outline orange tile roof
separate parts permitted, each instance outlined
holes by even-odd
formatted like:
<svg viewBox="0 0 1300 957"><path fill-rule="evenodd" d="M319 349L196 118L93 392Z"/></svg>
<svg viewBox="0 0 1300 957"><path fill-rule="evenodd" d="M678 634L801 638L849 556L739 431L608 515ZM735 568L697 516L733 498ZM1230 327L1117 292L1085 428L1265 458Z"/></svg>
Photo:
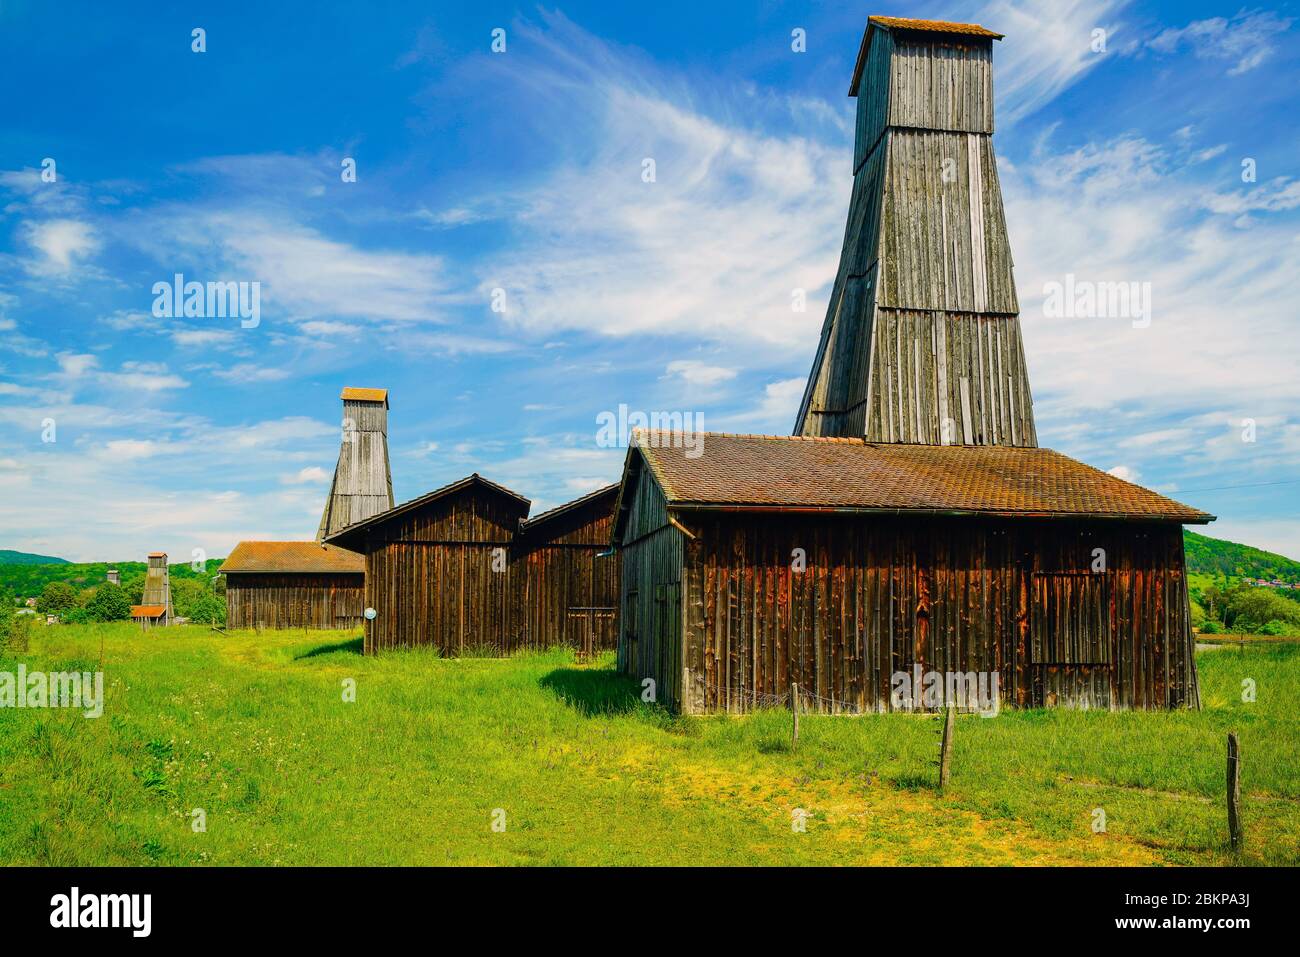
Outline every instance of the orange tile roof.
<svg viewBox="0 0 1300 957"><path fill-rule="evenodd" d="M157 618L162 616L166 612L166 607L161 605L138 605L136 606L131 606L130 615L133 618Z"/></svg>
<svg viewBox="0 0 1300 957"><path fill-rule="evenodd" d="M633 438L672 507L746 507L779 510L913 511L995 515L1104 517L1206 523L1214 517L1045 448L871 444L859 439L785 437L705 433L690 437L702 451L695 459L680 435L639 431Z"/></svg>
<svg viewBox="0 0 1300 957"><path fill-rule="evenodd" d="M339 398L345 400L362 401L387 402L388 389L344 387Z"/></svg>
<svg viewBox="0 0 1300 957"><path fill-rule="evenodd" d="M1001 39L1004 35L992 31L978 24L872 15L868 17L868 23L891 29L962 34L967 35Z"/></svg>
<svg viewBox="0 0 1300 957"><path fill-rule="evenodd" d="M222 573L364 573L364 558L357 553L329 545L323 545L313 541L271 542L239 542L218 571Z"/></svg>

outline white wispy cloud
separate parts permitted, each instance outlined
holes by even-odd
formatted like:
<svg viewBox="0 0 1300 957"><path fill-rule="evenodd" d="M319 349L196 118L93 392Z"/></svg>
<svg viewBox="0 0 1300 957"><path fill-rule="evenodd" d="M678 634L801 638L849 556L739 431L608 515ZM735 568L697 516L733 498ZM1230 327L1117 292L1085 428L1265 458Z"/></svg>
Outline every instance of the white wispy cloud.
<svg viewBox="0 0 1300 957"><path fill-rule="evenodd" d="M556 15L544 15L544 26L518 25L520 52L491 65L526 94L541 136L536 155L560 157L529 185L492 195L488 206L508 209L516 241L484 266L479 291L485 303L496 287L507 292L506 321L535 335L577 330L607 336L674 334L774 351L805 344L819 324L819 316L792 310L795 289L814 295L833 280L851 181L846 159L848 140L826 143L824 124L810 111L782 114L782 133L763 132L760 124L738 119L774 109L766 99L736 91L736 101L707 113L676 80L615 49ZM791 114L808 127L804 133L790 128Z"/></svg>
<svg viewBox="0 0 1300 957"><path fill-rule="evenodd" d="M1124 48L1125 25L1121 17L1129 0L993 0L975 9L972 18L1006 35L1004 40L995 42L994 61L998 124L1011 125L1040 109ZM1094 51L1094 30L1105 30L1106 52Z"/></svg>
<svg viewBox="0 0 1300 957"><path fill-rule="evenodd" d="M1197 58L1223 61L1230 64L1226 75L1238 76L1259 66L1274 53L1274 37L1288 30L1293 21L1269 11L1253 11L1241 10L1231 18L1217 17L1194 21L1183 27L1165 29L1146 44L1148 48L1158 53L1169 54L1182 49L1188 50Z"/></svg>

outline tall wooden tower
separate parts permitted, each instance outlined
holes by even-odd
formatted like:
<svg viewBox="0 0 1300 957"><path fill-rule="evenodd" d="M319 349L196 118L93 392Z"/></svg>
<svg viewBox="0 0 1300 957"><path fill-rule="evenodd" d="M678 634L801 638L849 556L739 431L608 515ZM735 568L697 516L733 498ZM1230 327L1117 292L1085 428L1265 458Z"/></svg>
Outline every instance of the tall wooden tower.
<svg viewBox="0 0 1300 957"><path fill-rule="evenodd" d="M992 44L1002 36L977 25L871 16L861 46L849 94L857 99L854 183L841 259L813 367L794 429L795 435L857 437L873 442L939 445L1037 446L1037 442L1012 273L1012 263L993 148Z"/></svg>
<svg viewBox="0 0 1300 957"><path fill-rule="evenodd" d="M391 509L394 505L387 439L388 394L386 389L370 389L346 387L342 390L343 412L343 437L335 472L316 539L320 543L328 536L346 527Z"/></svg>

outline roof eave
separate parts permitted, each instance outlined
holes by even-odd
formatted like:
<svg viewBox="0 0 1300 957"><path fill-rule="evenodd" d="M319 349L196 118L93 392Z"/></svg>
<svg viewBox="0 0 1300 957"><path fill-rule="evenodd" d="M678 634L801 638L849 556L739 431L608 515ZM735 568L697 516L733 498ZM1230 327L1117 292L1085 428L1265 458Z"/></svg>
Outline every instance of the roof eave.
<svg viewBox="0 0 1300 957"><path fill-rule="evenodd" d="M1029 518L1151 522L1204 525L1215 521L1217 517L1206 513L1179 516L1135 513L1071 512L1043 510L987 510L928 507L890 507L831 505L788 505L768 503L724 503L681 501L669 501L667 507L672 510L707 512L816 514L863 514L908 516L913 515L960 517Z"/></svg>

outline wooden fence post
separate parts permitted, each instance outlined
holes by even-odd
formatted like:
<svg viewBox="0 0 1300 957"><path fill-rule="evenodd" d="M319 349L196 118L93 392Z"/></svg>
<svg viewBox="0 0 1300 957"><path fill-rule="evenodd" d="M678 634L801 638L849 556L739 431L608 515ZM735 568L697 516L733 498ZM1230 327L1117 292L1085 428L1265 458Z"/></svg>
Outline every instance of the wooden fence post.
<svg viewBox="0 0 1300 957"><path fill-rule="evenodd" d="M792 726L792 751L797 748L799 733L799 691L797 683L792 683L791 688Z"/></svg>
<svg viewBox="0 0 1300 957"><path fill-rule="evenodd" d="M1240 755L1238 738L1234 732L1229 732L1227 738L1227 809L1231 846L1234 851L1241 851L1243 844L1243 833L1240 809Z"/></svg>
<svg viewBox="0 0 1300 957"><path fill-rule="evenodd" d="M948 784L950 772L950 759L955 723L955 708L950 704L946 709L942 737L940 761L939 789L942 793Z"/></svg>

